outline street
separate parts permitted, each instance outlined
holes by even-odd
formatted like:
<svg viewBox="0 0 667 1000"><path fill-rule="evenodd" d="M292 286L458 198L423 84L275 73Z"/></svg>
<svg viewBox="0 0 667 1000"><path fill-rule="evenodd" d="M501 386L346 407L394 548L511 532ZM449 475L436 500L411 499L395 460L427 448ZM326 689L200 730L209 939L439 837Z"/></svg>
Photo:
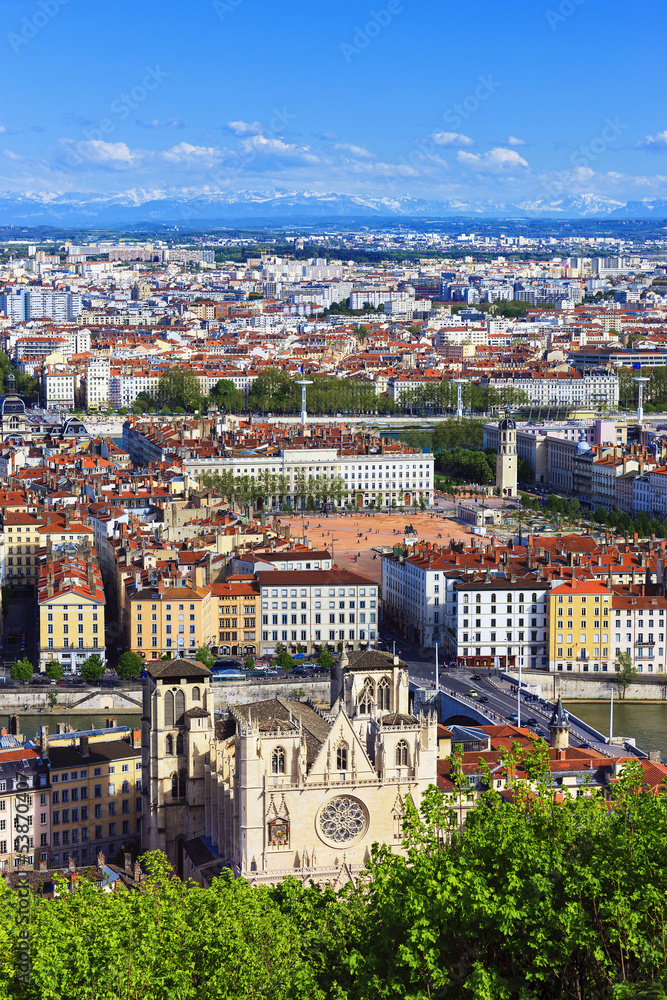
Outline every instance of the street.
<svg viewBox="0 0 667 1000"><path fill-rule="evenodd" d="M516 694L511 692L512 683L501 680L496 670L475 670L460 668L445 669L441 657L438 673L440 690L446 689L465 695L473 689L488 698L488 702L480 703L480 709L492 712L499 716L508 724L519 724L509 716L520 713ZM422 649L419 645L401 638L396 638L396 651L407 664L411 680L431 690L435 688L435 650ZM548 725L553 709L551 701L546 708L537 700L528 700L530 692L526 691L520 705L521 724L525 727L527 719L535 718L538 724L527 727L549 738ZM570 733L570 745L574 747L590 746L592 738L582 729L572 722ZM543 697L551 677L545 673L542 685ZM392 639L390 631L383 627L380 632ZM482 680L473 681L472 677L477 672ZM385 648L391 651L391 643L384 642ZM465 714L465 705L463 701L461 714Z"/></svg>

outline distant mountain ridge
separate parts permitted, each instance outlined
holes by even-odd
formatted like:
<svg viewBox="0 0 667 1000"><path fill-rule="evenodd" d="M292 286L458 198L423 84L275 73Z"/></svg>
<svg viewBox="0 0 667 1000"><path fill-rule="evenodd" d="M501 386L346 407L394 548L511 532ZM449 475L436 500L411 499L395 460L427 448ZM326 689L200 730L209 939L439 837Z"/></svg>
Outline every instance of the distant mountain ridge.
<svg viewBox="0 0 667 1000"><path fill-rule="evenodd" d="M201 194L183 197L162 192L134 190L113 195L66 193L21 195L17 194L0 194L0 225L119 226L140 223L207 223L243 220L300 221L329 219L398 218L442 219L467 217L485 219L654 219L667 218L667 198L624 202L590 194L528 200L514 204L485 201L476 202L459 199L440 201L403 197L394 198L344 194L333 192L324 194L293 191L279 191L268 195L255 192Z"/></svg>

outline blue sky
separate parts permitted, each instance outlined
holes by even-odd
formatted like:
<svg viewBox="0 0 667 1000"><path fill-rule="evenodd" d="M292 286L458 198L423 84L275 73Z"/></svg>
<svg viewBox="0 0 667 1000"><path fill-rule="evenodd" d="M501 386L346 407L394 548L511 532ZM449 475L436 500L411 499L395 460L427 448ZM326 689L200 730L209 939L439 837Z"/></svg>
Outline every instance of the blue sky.
<svg viewBox="0 0 667 1000"><path fill-rule="evenodd" d="M630 7L615 0L513 0L509 3L426 0L338 0L331 4L258 0L144 0L106 4L76 0L4 0L1 71L4 98L0 112L0 191L25 193L84 192L136 192L136 196L287 190L472 201L532 202L582 194L622 201L667 197L667 115L664 98L662 5L645 1Z"/></svg>

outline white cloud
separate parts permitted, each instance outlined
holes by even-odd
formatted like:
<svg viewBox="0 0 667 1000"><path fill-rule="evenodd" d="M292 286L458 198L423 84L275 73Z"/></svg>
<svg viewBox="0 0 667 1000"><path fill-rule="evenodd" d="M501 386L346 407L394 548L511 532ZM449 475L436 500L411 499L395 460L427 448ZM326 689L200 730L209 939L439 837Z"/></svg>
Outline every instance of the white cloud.
<svg viewBox="0 0 667 1000"><path fill-rule="evenodd" d="M667 150L667 130L663 130L655 135L646 135L643 140L635 144L635 148L650 150L648 151L661 152Z"/></svg>
<svg viewBox="0 0 667 1000"><path fill-rule="evenodd" d="M7 128L5 126L1 125L0 126L0 134L7 132Z"/></svg>
<svg viewBox="0 0 667 1000"><path fill-rule="evenodd" d="M261 123L256 121L251 123L248 123L241 120L227 122L225 127L229 131L238 136L258 135L263 131L263 127Z"/></svg>
<svg viewBox="0 0 667 1000"><path fill-rule="evenodd" d="M186 142L181 142L162 152L161 156L169 162L183 164L214 160L219 159L220 151L214 147L196 146Z"/></svg>
<svg viewBox="0 0 667 1000"><path fill-rule="evenodd" d="M526 160L513 150L501 147L497 147L484 154L474 154L462 151L457 152L457 161L476 170L486 172L498 172L507 169L530 167Z"/></svg>
<svg viewBox="0 0 667 1000"><path fill-rule="evenodd" d="M526 145L526 140L510 135L507 140L507 144L510 146L522 146Z"/></svg>
<svg viewBox="0 0 667 1000"><path fill-rule="evenodd" d="M443 146L456 146L461 147L474 145L474 140L468 136L459 133L451 132L439 132L434 133L427 137L427 141L429 141L436 145Z"/></svg>
<svg viewBox="0 0 667 1000"><path fill-rule="evenodd" d="M364 147L358 145L347 143L335 143L334 148L341 151L350 153L352 155L365 158L371 158L375 155Z"/></svg>
<svg viewBox="0 0 667 1000"><path fill-rule="evenodd" d="M74 150L81 159L94 164L123 168L135 165L136 161L136 154L123 142L106 142L102 140L88 140L76 142L65 140L65 144Z"/></svg>
<svg viewBox="0 0 667 1000"><path fill-rule="evenodd" d="M140 127L148 129L158 129L160 126L159 119L155 119L143 121L137 120L136 124Z"/></svg>
<svg viewBox="0 0 667 1000"><path fill-rule="evenodd" d="M10 150L3 150L3 156L8 159L14 161L19 161L23 159L23 157Z"/></svg>
<svg viewBox="0 0 667 1000"><path fill-rule="evenodd" d="M262 135L256 135L241 142L242 149L247 153L259 153L263 155L272 155L280 157L298 159L306 163L320 163L320 158L311 151L309 147L286 143L278 138L268 138Z"/></svg>

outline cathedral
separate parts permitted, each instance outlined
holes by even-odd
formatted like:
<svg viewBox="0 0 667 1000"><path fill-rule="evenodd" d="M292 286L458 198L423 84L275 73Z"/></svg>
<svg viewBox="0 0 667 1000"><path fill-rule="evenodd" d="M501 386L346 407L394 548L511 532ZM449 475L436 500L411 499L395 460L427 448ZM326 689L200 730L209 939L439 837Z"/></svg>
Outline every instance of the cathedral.
<svg viewBox="0 0 667 1000"><path fill-rule="evenodd" d="M423 791L436 780L437 730L435 714L410 714L407 669L397 656L373 650L342 654L331 676L331 707L326 713L301 702L278 698L232 707L224 719L215 721L210 674L199 662L185 660L157 661L146 664L143 721L143 777L150 804L144 815L143 848L164 851L180 877L207 884L225 867L254 884L274 885L288 875L322 884L341 885L362 871L374 841L401 850L403 814L408 797L418 807Z"/></svg>

